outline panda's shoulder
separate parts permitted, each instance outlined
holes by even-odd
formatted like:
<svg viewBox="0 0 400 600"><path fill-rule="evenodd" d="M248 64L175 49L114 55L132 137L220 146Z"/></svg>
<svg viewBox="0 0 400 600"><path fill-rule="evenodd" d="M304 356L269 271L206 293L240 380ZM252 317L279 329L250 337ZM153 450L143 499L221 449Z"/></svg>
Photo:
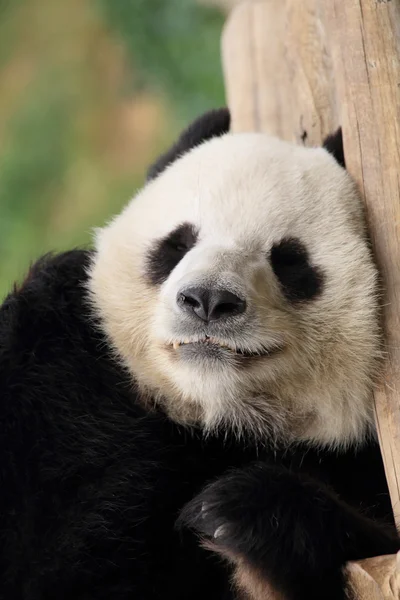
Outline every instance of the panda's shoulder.
<svg viewBox="0 0 400 600"><path fill-rule="evenodd" d="M47 302L52 300L57 293L67 293L70 298L72 292L74 295L79 294L87 278L87 271L91 262L92 252L88 250L83 250L77 249L59 253L50 253L43 256L31 265L21 283L16 283L12 291L7 297L4 303L6 305L14 298L28 297L39 302L38 306L43 305L44 309Z"/></svg>
<svg viewBox="0 0 400 600"><path fill-rule="evenodd" d="M90 261L90 252L82 250L76 250L54 255L50 254L44 256L34 263L21 283L16 283L12 291L8 294L0 308L0 349L4 351L8 347L20 341L25 349L32 347L37 340L51 334L57 336L59 328L63 330L74 323L82 312L84 302L86 274Z"/></svg>
<svg viewBox="0 0 400 600"><path fill-rule="evenodd" d="M92 257L91 253L77 250L57 255L45 256L33 265L24 281L11 292L0 308L0 417L11 414L15 420L30 422L34 413L39 430L51 428L48 422L40 424L45 415L52 415L59 428L62 422L68 429L72 413L77 418L84 415L113 414L112 423L116 421L115 412L135 418L144 412L136 400L138 394L135 384L114 354L90 304L86 284Z"/></svg>
<svg viewBox="0 0 400 600"><path fill-rule="evenodd" d="M0 307L0 382L15 381L19 384L24 381L37 385L39 379L53 372L55 380L76 369L79 365L86 364L97 351L101 338L92 315L86 288L87 273L91 258L90 251L76 250L56 255L46 255L32 265L22 283L16 285Z"/></svg>

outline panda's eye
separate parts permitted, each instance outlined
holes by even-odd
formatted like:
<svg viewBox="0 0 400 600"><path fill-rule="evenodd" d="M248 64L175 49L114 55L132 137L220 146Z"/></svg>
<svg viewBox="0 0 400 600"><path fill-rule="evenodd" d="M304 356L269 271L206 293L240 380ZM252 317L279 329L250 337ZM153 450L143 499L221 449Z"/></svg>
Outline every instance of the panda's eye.
<svg viewBox="0 0 400 600"><path fill-rule="evenodd" d="M189 249L188 245L185 242L181 241L172 239L167 242L171 250L182 253L186 253Z"/></svg>
<svg viewBox="0 0 400 600"><path fill-rule="evenodd" d="M158 285L164 282L186 253L193 248L197 240L198 234L194 226L187 223L185 223L179 226L163 239L157 241L150 250L147 257L146 272L149 279L154 285Z"/></svg>
<svg viewBox="0 0 400 600"><path fill-rule="evenodd" d="M282 292L289 301L294 302L304 301L313 299L321 293L323 285L323 275L320 269L310 263L307 250L300 240L293 238L286 238L273 245L270 254L270 259L272 268L279 282Z"/></svg>

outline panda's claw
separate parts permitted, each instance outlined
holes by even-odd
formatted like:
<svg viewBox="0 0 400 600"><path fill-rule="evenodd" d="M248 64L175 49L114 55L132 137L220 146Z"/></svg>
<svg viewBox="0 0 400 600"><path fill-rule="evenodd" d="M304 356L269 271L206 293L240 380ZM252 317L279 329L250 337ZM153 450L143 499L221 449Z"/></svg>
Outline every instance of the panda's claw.
<svg viewBox="0 0 400 600"><path fill-rule="evenodd" d="M223 537L223 534L224 536L226 526L224 525L220 525L215 531L213 537L215 539Z"/></svg>

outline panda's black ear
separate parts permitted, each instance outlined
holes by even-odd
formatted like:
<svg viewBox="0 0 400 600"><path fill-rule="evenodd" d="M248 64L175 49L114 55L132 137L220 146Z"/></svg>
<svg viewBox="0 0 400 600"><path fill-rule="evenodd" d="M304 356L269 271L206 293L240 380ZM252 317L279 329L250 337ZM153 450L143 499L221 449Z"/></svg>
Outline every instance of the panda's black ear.
<svg viewBox="0 0 400 600"><path fill-rule="evenodd" d="M323 146L336 160L343 168L346 168L343 143L342 129L340 127L336 132L328 136L323 142Z"/></svg>
<svg viewBox="0 0 400 600"><path fill-rule="evenodd" d="M191 123L187 129L185 129L176 142L166 153L159 157L155 163L148 169L147 180L153 179L163 171L168 166L190 149L211 138L220 136L228 132L230 127L230 114L228 108L220 108L222 109L212 110L204 114Z"/></svg>

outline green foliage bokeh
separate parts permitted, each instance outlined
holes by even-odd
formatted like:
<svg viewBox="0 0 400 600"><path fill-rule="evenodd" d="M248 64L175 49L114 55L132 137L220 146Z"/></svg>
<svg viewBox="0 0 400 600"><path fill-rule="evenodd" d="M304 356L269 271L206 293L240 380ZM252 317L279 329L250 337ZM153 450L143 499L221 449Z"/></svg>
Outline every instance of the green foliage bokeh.
<svg viewBox="0 0 400 600"><path fill-rule="evenodd" d="M139 152L126 169L119 168L118 158L110 160L113 119L118 118L119 105L145 93L164 107L162 125L149 150L151 158L164 149L188 121L203 111L224 104L224 95L220 59L220 36L224 17L218 10L201 5L195 0L73 0L0 0L0 84L3 90L0 102L0 297L5 294L13 282L21 277L31 262L44 252L90 243L93 228L102 224L125 203L143 181L145 168ZM117 60L107 47L121 49L124 59L124 72L115 85L112 78ZM103 82L104 63L108 63L105 72L110 72L111 82Z"/></svg>
<svg viewBox="0 0 400 600"><path fill-rule="evenodd" d="M132 60L139 69L139 76L135 81L136 85L149 86L162 89L173 103L180 119L186 120L192 118L205 109L217 106L223 102L223 89L220 60L220 34L223 22L222 14L214 8L200 5L193 0L98 0L110 27L121 35L125 42Z"/></svg>

